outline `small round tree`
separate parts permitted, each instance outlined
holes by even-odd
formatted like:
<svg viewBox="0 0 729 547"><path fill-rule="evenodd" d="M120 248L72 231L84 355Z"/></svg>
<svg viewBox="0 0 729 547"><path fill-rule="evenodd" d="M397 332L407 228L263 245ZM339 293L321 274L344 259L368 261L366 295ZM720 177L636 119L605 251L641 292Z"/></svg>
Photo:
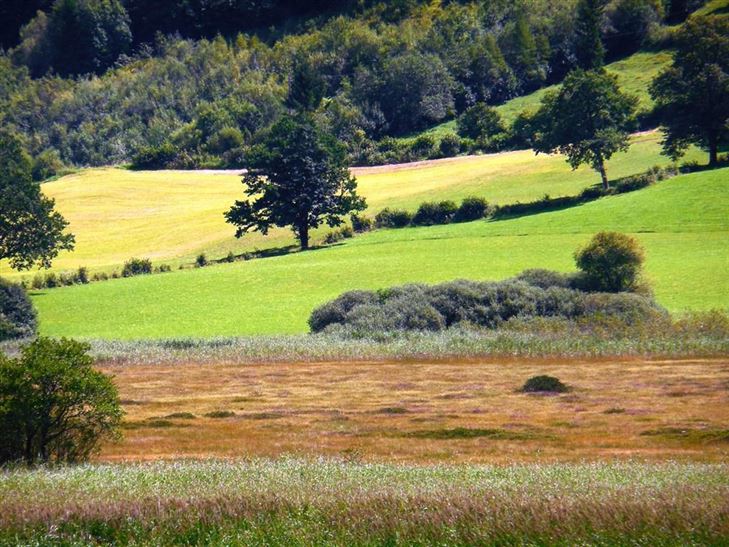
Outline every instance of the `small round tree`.
<svg viewBox="0 0 729 547"><path fill-rule="evenodd" d="M606 292L613 292L634 291L638 285L644 259L644 251L635 238L627 235L615 232L601 232L596 234L586 246L575 253L576 266L583 272L586 288L597 291Z"/></svg>
<svg viewBox="0 0 729 547"><path fill-rule="evenodd" d="M47 462L63 463L84 461L96 450L103 439L115 436L122 414L117 391L110 377L94 369L87 344L65 339L39 338L23 348L19 359L0 358L0 463L22 461L29 465Z"/></svg>

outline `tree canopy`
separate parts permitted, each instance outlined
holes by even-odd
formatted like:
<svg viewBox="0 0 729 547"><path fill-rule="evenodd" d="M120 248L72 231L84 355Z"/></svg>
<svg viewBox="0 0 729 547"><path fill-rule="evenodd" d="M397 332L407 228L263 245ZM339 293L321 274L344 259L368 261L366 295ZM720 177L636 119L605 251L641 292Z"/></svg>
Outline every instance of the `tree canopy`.
<svg viewBox="0 0 729 547"><path fill-rule="evenodd" d="M308 115L286 116L276 123L261 144L254 147L247 158L248 170L243 179L246 194L251 200L237 201L225 215L228 222L237 226L236 237L241 237L247 232L257 230L266 235L272 226L285 227L290 225L303 250L310 248L309 231L325 224L332 227L342 224L343 216L351 212L365 210L365 200L356 194L357 183L348 170L345 148L331 136L319 129Z"/></svg>
<svg viewBox="0 0 729 547"><path fill-rule="evenodd" d="M609 0L579 0L577 7L577 16L575 24L575 32L576 42L575 51L578 66L585 70L599 69L604 65L605 49L602 40L602 28L604 12Z"/></svg>
<svg viewBox="0 0 729 547"><path fill-rule="evenodd" d="M101 440L114 436L122 416L117 390L109 377L93 368L93 360L88 354L89 344L64 339L39 338L23 348L19 358L11 359L0 355L0 439L0 463L20 461L30 464L49 462L78 462L87 459L98 447Z"/></svg>
<svg viewBox="0 0 729 547"><path fill-rule="evenodd" d="M603 70L589 71L576 70L568 75L559 91L549 93L544 97L539 111L530 123L535 131L533 146L537 153L550 153L559 152L565 155L574 170L582 164L587 164L600 173L604 189L609 187L605 164L616 152L629 149L629 135L638 101L636 97L626 95L620 90L616 76L609 74Z"/></svg>
<svg viewBox="0 0 729 547"><path fill-rule="evenodd" d="M0 130L0 259L7 259L13 268L20 270L29 269L36 264L48 268L60 250L71 250L74 246L74 235L65 232L68 223L54 208L54 200L43 195L37 182L32 181L30 158L23 148L21 140L10 132Z"/></svg>
<svg viewBox="0 0 729 547"><path fill-rule="evenodd" d="M650 90L656 104L656 109L665 132L664 152L675 160L681 157L690 144L696 144L709 151L710 165L718 164L718 152L720 144L729 142L729 19L715 17L695 17L688 20L676 36L676 47L673 57L673 63L654 80Z"/></svg>
<svg viewBox="0 0 729 547"><path fill-rule="evenodd" d="M628 235L616 232L598 232L587 245L575 252L575 260L578 267L583 273L586 289L604 292L616 292L635 291L638 287L644 259L644 251L636 239Z"/></svg>

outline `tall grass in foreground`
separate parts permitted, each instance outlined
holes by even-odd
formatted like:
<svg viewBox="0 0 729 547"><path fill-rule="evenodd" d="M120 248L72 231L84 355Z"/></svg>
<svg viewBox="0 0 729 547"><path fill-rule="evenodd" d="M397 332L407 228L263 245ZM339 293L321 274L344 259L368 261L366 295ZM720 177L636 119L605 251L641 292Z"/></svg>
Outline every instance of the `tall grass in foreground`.
<svg viewBox="0 0 729 547"><path fill-rule="evenodd" d="M442 466L424 467L283 459L278 461L157 463L145 465L94 465L71 468L9 471L0 476L0 543L64 544L69 545L108 542L120 544L361 545L432 544L573 544L636 545L725 544L729 539L729 465L674 464L636 464L529 465L508 467L468 466Z"/></svg>

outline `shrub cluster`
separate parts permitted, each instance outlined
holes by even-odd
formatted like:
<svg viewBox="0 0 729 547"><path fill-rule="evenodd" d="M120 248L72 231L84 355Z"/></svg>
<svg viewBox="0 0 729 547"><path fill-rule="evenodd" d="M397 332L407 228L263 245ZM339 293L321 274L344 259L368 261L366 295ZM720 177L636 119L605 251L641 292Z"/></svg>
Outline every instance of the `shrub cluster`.
<svg viewBox="0 0 729 547"><path fill-rule="evenodd" d="M459 206L449 200L438 202L423 202L414 215L404 210L392 210L386 207L375 216L375 225L379 228L401 228L409 226L426 226L448 224L452 222L464 222L476 220L486 217L490 214L491 208L485 199L477 197L466 197Z"/></svg>
<svg viewBox="0 0 729 547"><path fill-rule="evenodd" d="M324 239L324 244L332 244L342 240L352 238L354 235L354 231L352 227L348 226L344 226L341 228L327 233Z"/></svg>
<svg viewBox="0 0 729 547"><path fill-rule="evenodd" d="M411 222L415 226L426 226L452 223L458 209L457 205L452 201L447 200L439 202L424 202L419 207Z"/></svg>
<svg viewBox="0 0 729 547"><path fill-rule="evenodd" d="M31 301L23 287L19 285L8 282L0 278L0 341L16 338L28 337L35 334L37 327L37 317Z"/></svg>
<svg viewBox="0 0 729 547"><path fill-rule="evenodd" d="M527 393L563 393L568 391L569 389L562 381L555 377L547 375L541 375L532 377L526 381L520 391Z"/></svg>
<svg viewBox="0 0 729 547"><path fill-rule="evenodd" d="M147 259L132 258L124 264L121 275L124 277L129 277L138 275L151 274L153 271L151 260Z"/></svg>
<svg viewBox="0 0 729 547"><path fill-rule="evenodd" d="M370 231L374 228L374 224L373 220L367 217L356 214L351 214L351 220L352 228L355 233L362 233Z"/></svg>
<svg viewBox="0 0 729 547"><path fill-rule="evenodd" d="M375 218L375 226L379 228L403 228L411 224L413 217L412 213L404 210L393 210L389 208L385 208L378 213Z"/></svg>
<svg viewBox="0 0 729 547"><path fill-rule="evenodd" d="M90 282L87 268L83 267L79 267L75 272L64 272L57 274L53 272L47 272L44 274L39 273L34 276L30 284L30 288L37 290L48 288L53 288L78 284L86 284Z"/></svg>
<svg viewBox="0 0 729 547"><path fill-rule="evenodd" d="M316 309L309 318L311 332L317 332L342 329L347 335L366 336L399 331L438 331L457 326L496 329L511 320L544 317L556 317L570 320L587 319L613 319L628 325L637 324L666 316L666 312L650 298L630 293L590 293L558 286L541 287L527 283L524 279L514 279L501 282L479 282L463 280L431 286L413 284L377 291L358 291L348 292Z"/></svg>

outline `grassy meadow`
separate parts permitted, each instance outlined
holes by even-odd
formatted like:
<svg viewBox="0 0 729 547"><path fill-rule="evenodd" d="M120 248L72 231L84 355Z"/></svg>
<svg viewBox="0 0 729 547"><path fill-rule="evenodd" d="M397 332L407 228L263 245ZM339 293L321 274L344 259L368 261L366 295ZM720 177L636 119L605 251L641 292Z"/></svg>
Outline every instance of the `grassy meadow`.
<svg viewBox="0 0 729 547"><path fill-rule="evenodd" d="M474 466L413 466L347 463L342 461L288 459L273 461L155 463L118 466L94 465L65 469L20 470L0 475L0 542L13 544L220 545L510 545L723 545L729 533L729 471L726 465L684 464L635 464L527 465L506 467Z"/></svg>
<svg viewBox="0 0 729 547"><path fill-rule="evenodd" d="M729 308L729 216L729 168L679 176L639 191L601 199L577 207L513 219L396 230L380 230L340 244L307 252L170 273L33 292L33 298L40 315L42 334L91 338L157 338L227 336L305 332L310 310L346 290L358 288L378 288L415 281L433 283L456 278L499 279L514 275L527 268L543 267L564 271L573 270L572 252L599 230L615 230L634 234L647 249L646 272L659 302L671 310Z"/></svg>

